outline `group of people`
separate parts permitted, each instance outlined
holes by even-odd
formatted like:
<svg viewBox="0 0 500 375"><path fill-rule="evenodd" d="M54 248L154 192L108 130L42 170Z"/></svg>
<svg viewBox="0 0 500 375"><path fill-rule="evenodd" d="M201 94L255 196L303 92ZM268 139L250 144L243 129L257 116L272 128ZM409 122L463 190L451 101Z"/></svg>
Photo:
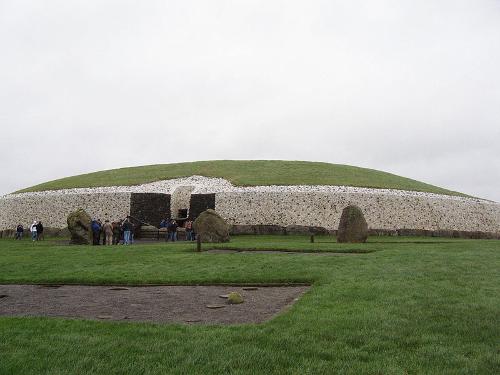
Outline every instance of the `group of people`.
<svg viewBox="0 0 500 375"><path fill-rule="evenodd" d="M177 231L179 226L176 220L172 219L164 219L160 222L159 229L165 228L167 229L165 239L167 241L171 240L172 242L177 241ZM184 227L186 235L186 241L195 241L195 235L193 231L193 224L192 220L188 218L186 222L184 223Z"/></svg>
<svg viewBox="0 0 500 375"><path fill-rule="evenodd" d="M134 231L135 227L128 217L121 221L111 222L106 219L104 223L99 219L92 220L91 225L93 245L100 245L102 240L102 245L118 245L121 241L125 245L129 245L133 243L134 239Z"/></svg>
<svg viewBox="0 0 500 375"><path fill-rule="evenodd" d="M30 229L32 241L36 241L43 240L44 238L44 228L42 223L43 222L34 220L29 229ZM22 224L18 224L16 228L15 239L20 241L23 237L24 233L24 228Z"/></svg>
<svg viewBox="0 0 500 375"><path fill-rule="evenodd" d="M113 222L105 219L104 223L99 219L93 219L91 223L92 239L93 245L116 245L122 242L125 246L134 243L134 234L135 226L131 221L129 217L122 220ZM159 228L166 228L165 240L174 242L177 241L177 234L179 225L175 219L163 219L160 223ZM33 241L38 241L44 239L43 233L44 229L42 222L34 220L29 229L31 233L31 237ZM193 230L193 221L188 218L184 223L183 227L186 234L186 241L194 241L196 236ZM15 240L22 240L24 233L24 228L21 223L16 227Z"/></svg>

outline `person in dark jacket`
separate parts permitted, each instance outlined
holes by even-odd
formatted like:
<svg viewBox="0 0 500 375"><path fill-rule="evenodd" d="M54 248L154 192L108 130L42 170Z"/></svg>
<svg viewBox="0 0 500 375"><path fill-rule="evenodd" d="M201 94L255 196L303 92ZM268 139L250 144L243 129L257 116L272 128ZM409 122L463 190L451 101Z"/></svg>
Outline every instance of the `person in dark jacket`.
<svg viewBox="0 0 500 375"><path fill-rule="evenodd" d="M99 245L100 235L101 228L97 220L93 220L91 226L93 237L93 245Z"/></svg>
<svg viewBox="0 0 500 375"><path fill-rule="evenodd" d="M40 221L36 224L37 232L37 240L43 240L44 238L44 229L43 225L41 221Z"/></svg>
<svg viewBox="0 0 500 375"><path fill-rule="evenodd" d="M131 226L130 243L131 244L135 243L134 242L134 238L136 227L136 226L131 220L130 222Z"/></svg>
<svg viewBox="0 0 500 375"><path fill-rule="evenodd" d="M22 240L22 239L24 232L24 228L22 224L19 224L16 229L15 239L18 240Z"/></svg>
<svg viewBox="0 0 500 375"><path fill-rule="evenodd" d="M173 241L171 242L175 242L177 239L177 231L178 225L175 220L172 219L168 226L169 239Z"/></svg>
<svg viewBox="0 0 500 375"><path fill-rule="evenodd" d="M131 242L131 233L133 228L131 223L128 218L126 218L122 225L122 227L124 235L124 245L129 245Z"/></svg>
<svg viewBox="0 0 500 375"><path fill-rule="evenodd" d="M113 244L115 245L119 244L121 237L121 227L119 222L114 222L112 223L113 233Z"/></svg>
<svg viewBox="0 0 500 375"><path fill-rule="evenodd" d="M105 238L104 230L104 226L101 220L102 219L97 219L97 224L99 224L99 238L97 240L97 244L100 245L101 243L101 237ZM105 245L104 241L103 240L102 244Z"/></svg>

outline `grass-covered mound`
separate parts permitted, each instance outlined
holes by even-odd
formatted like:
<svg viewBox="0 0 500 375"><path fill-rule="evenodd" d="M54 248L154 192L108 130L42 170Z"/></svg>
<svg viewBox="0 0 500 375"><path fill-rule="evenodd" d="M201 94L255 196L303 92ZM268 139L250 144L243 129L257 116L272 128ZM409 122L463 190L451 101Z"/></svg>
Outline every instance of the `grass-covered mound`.
<svg viewBox="0 0 500 375"><path fill-rule="evenodd" d="M351 166L318 162L266 160L245 161L241 160L219 160L143 166L109 170L69 177L47 182L17 192L26 192L63 189L123 185L128 186L168 179L184 177L195 175L224 178L239 186L280 185L336 185L375 188L385 188L453 195L464 195L459 193L407 178L381 171Z"/></svg>

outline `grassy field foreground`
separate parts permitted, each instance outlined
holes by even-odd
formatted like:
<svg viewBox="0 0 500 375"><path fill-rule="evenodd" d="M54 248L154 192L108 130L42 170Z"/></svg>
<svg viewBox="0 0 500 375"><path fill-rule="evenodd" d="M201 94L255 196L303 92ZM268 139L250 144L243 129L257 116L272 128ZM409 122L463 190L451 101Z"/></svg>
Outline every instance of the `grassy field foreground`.
<svg viewBox="0 0 500 375"><path fill-rule="evenodd" d="M312 289L287 312L264 324L233 326L199 326L101 322L40 318L0 318L0 374L338 374L499 374L500 304L499 241L447 240L373 238L368 244L346 246L333 243L331 238L317 238L318 243L308 244L308 237L241 237L233 238L231 246L241 248L289 248L328 251L345 251L359 248L375 252L362 254L331 256L303 254L248 253L216 254L194 252L194 245L185 243L103 247L57 245L49 241L37 243L0 240L0 283L165 283L182 284L308 282L313 284Z"/></svg>

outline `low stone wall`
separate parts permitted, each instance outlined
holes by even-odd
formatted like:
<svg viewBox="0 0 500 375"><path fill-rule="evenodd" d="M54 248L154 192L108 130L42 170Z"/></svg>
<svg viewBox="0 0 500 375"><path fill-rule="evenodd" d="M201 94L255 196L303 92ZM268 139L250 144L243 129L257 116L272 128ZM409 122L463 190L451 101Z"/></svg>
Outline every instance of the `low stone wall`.
<svg viewBox="0 0 500 375"><path fill-rule="evenodd" d="M267 225L232 225L230 231L230 235L271 235L275 234L286 235L336 235L338 230L331 230L321 227L313 227L293 225L289 226ZM500 232L463 231L449 230L428 230L406 229L395 230L373 229L369 229L369 236L400 236L423 237L440 237L449 238L472 239L500 239Z"/></svg>
<svg viewBox="0 0 500 375"><path fill-rule="evenodd" d="M42 221L45 227L61 228L65 228L67 224L66 220L69 213L79 208L85 209L91 216L96 218L113 220L122 219L128 215L130 211L130 193L57 194L55 193L46 195L36 194L21 194L2 197L0 200L0 229L10 229L15 228L19 224L23 224L25 229L29 229L29 225L35 220Z"/></svg>
<svg viewBox="0 0 500 375"><path fill-rule="evenodd" d="M395 230L410 229L436 231L443 230L475 232L473 231L500 233L500 204L482 200L434 195L428 196L414 194L360 193L338 192L245 192L216 193L216 211L233 225L270 226L286 227L291 226L322 227L332 231L338 227L342 209L348 205L355 204L363 210L370 229L387 230Z"/></svg>

